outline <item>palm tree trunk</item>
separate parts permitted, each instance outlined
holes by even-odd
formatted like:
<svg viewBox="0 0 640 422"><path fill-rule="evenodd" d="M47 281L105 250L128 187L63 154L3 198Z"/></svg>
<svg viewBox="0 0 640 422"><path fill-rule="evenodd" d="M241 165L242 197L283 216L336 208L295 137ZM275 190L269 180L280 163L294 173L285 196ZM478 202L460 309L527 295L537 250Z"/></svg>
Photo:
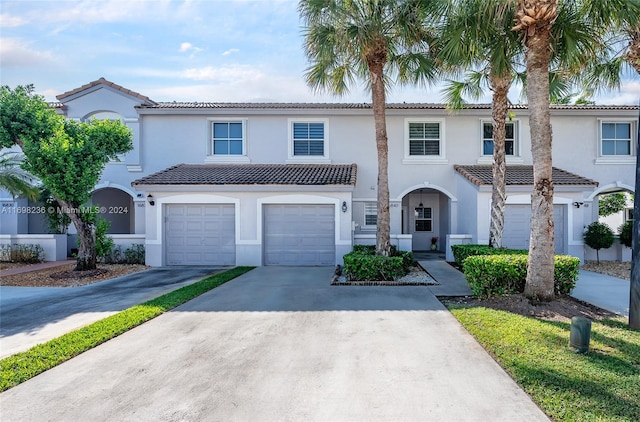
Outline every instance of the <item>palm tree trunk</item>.
<svg viewBox="0 0 640 422"><path fill-rule="evenodd" d="M640 26L638 26L629 30L630 34L630 38L631 38L626 56L627 60L632 67L640 74Z"/></svg>
<svg viewBox="0 0 640 422"><path fill-rule="evenodd" d="M506 153L505 146L506 130L505 126L508 108L508 102L507 95L511 81L511 76L496 77L491 77L491 88L493 92L492 113L493 135L493 156L494 162L492 168L493 181L492 186L490 234L489 242L490 246L498 248L502 247L503 232L504 226L504 211L506 199Z"/></svg>
<svg viewBox="0 0 640 422"><path fill-rule="evenodd" d="M377 218L376 241L376 254L386 256L390 256L390 225L389 202L388 169L388 142L386 126L386 98L383 75L383 63L377 61L369 64L372 94L372 103L375 126L375 133L377 150L378 166L377 193Z"/></svg>
<svg viewBox="0 0 640 422"><path fill-rule="evenodd" d="M532 213L529 254L525 292L525 297L547 301L554 300L554 238L552 160L552 139L549 106L549 88L550 24L544 25L540 24L525 37L525 52L527 79L527 93L530 115L530 127L534 185L532 195ZM554 4L553 0L546 1L537 2Z"/></svg>

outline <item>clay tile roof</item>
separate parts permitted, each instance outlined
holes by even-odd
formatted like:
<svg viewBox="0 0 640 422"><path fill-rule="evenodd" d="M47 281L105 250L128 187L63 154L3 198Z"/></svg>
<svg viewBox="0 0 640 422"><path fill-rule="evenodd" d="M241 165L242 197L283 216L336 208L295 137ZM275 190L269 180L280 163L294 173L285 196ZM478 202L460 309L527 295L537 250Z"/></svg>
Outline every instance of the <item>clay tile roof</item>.
<svg viewBox="0 0 640 422"><path fill-rule="evenodd" d="M478 186L492 184L492 166L488 165L454 165L456 171L472 183ZM533 166L529 165L512 165L506 167L506 185L533 185ZM598 186L598 182L558 168L554 167L552 171L552 178L554 185L581 185Z"/></svg>
<svg viewBox="0 0 640 422"><path fill-rule="evenodd" d="M348 185L355 186L357 169L356 164L336 165L314 164L247 164L235 165L223 164L219 165L201 164L180 164L131 182L133 186L140 185L276 185Z"/></svg>
<svg viewBox="0 0 640 422"><path fill-rule="evenodd" d="M229 102L179 102L173 101L171 102L161 102L150 105L143 105L143 108L160 109L257 109L261 110L270 109L359 109L363 110L372 109L371 103L298 103L294 102L284 103L250 102L239 102L235 103ZM638 105L550 105L551 110L639 110ZM387 103L386 108L390 110L446 110L448 105L441 103ZM472 110L491 110L491 104L467 104L462 108ZM509 108L518 110L527 110L529 105L523 104L514 104Z"/></svg>
<svg viewBox="0 0 640 422"><path fill-rule="evenodd" d="M142 101L143 105L148 106L155 106L157 103L145 96L139 93L132 91L112 82L109 81L102 77L100 79L91 82L80 87L64 93L59 95L56 97L59 101L83 91L99 85L105 85L113 88L123 93L137 98Z"/></svg>

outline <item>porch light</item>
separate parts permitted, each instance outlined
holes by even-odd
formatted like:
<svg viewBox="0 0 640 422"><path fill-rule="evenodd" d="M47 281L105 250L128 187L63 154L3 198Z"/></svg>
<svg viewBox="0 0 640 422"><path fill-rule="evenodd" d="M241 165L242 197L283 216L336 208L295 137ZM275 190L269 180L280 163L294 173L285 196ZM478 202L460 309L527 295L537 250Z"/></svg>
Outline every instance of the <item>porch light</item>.
<svg viewBox="0 0 640 422"><path fill-rule="evenodd" d="M147 196L147 200L150 205L153 206L155 205L154 197L150 194L148 195Z"/></svg>
<svg viewBox="0 0 640 422"><path fill-rule="evenodd" d="M348 207L346 201L343 201L342 206L341 208L343 213L346 213L348 209Z"/></svg>

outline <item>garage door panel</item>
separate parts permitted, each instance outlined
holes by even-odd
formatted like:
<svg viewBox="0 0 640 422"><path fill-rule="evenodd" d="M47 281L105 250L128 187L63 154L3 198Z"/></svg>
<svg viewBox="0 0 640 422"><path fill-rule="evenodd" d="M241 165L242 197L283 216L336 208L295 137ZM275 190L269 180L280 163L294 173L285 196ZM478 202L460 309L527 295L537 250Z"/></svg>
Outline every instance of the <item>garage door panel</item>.
<svg viewBox="0 0 640 422"><path fill-rule="evenodd" d="M231 204L213 204L209 205L193 204L171 204L166 206L165 213L166 218L165 229L166 252L167 265L235 265L235 207Z"/></svg>
<svg viewBox="0 0 640 422"><path fill-rule="evenodd" d="M335 264L335 225L334 221L335 209L333 205L306 205L288 204L284 205L265 205L263 226L264 240L264 265L301 265L314 266Z"/></svg>
<svg viewBox="0 0 640 422"><path fill-rule="evenodd" d="M519 205L512 204L505 206L505 216L503 236L503 246L510 248L521 249L529 249L531 220L532 214L531 209L531 205L517 204ZM554 223L555 253L560 254L564 253L565 249L565 206L557 205L554 208Z"/></svg>

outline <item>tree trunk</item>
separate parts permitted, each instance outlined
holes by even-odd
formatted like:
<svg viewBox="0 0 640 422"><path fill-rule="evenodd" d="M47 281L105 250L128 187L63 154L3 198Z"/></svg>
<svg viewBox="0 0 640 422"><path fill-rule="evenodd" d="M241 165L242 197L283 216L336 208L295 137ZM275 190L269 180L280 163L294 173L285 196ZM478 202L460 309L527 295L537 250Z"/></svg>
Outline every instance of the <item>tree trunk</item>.
<svg viewBox="0 0 640 422"><path fill-rule="evenodd" d="M525 296L532 299L550 301L554 299L554 238L552 160L552 139L549 106L549 78L550 32L552 20L540 21L525 30L525 53L527 80L527 93L530 115L530 130L533 165L533 173L532 212L529 253L525 291ZM535 5L536 12L547 5L557 8L557 0L531 2Z"/></svg>
<svg viewBox="0 0 640 422"><path fill-rule="evenodd" d="M388 142L386 126L386 98L383 75L383 69L384 63L375 61L369 64L371 82L373 115L374 113L375 130L378 164L377 195L377 217L376 240L376 254L386 256L390 256L390 228L389 197L388 174Z"/></svg>
<svg viewBox="0 0 640 422"><path fill-rule="evenodd" d="M491 210L490 235L489 242L490 246L497 248L502 247L503 232L504 226L504 211L506 199L506 153L505 146L506 130L505 126L508 108L508 104L507 95L511 81L511 76L496 77L496 76L491 78L491 88L493 92L492 114L493 136L493 156L494 162L492 168L492 187Z"/></svg>
<svg viewBox="0 0 640 422"><path fill-rule="evenodd" d="M632 67L640 74L640 26L635 27L630 29L629 34L631 39L628 47L628 51L626 55L627 60Z"/></svg>
<svg viewBox="0 0 640 422"><path fill-rule="evenodd" d="M77 231L79 243L77 261L75 271L84 271L96 269L97 258L96 257L95 232L95 225L84 220L80 208L75 206L69 202L58 199L58 202L64 207L65 211L73 223Z"/></svg>

